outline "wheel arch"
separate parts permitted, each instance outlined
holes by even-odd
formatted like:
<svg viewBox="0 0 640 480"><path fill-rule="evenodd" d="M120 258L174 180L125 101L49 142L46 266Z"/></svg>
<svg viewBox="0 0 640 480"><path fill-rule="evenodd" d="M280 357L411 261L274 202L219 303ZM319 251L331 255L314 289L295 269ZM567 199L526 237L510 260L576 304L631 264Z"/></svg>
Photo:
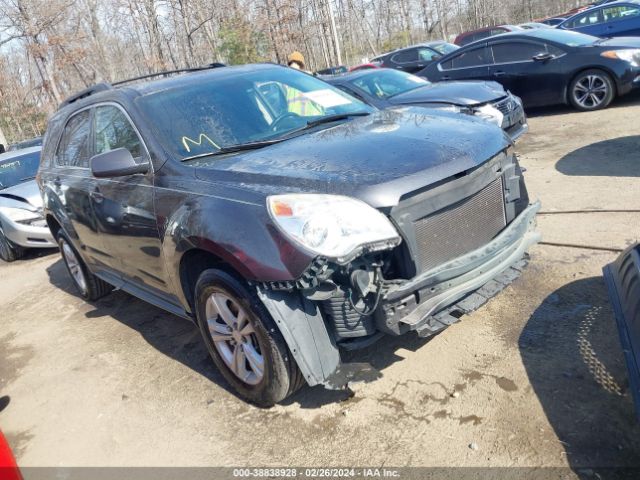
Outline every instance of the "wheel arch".
<svg viewBox="0 0 640 480"><path fill-rule="evenodd" d="M191 312L195 312L193 303L196 283L201 274L206 270L214 268L227 272L241 279L246 280L246 276L225 259L218 255L202 248L191 248L181 256L178 268L178 279L181 292Z"/></svg>

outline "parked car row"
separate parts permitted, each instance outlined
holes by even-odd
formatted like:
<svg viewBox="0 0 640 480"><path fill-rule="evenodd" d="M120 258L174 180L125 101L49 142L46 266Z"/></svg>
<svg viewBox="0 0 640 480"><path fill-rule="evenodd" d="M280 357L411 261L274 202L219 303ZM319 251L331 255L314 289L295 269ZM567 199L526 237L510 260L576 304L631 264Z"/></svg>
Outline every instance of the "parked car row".
<svg viewBox="0 0 640 480"><path fill-rule="evenodd" d="M523 100L525 107L531 107L567 103L580 110L588 111L607 107L616 96L624 95L640 85L640 38L615 38L606 40L583 34L555 29L535 29L501 35L468 45L434 62L417 74L435 82L454 80L495 80Z"/></svg>

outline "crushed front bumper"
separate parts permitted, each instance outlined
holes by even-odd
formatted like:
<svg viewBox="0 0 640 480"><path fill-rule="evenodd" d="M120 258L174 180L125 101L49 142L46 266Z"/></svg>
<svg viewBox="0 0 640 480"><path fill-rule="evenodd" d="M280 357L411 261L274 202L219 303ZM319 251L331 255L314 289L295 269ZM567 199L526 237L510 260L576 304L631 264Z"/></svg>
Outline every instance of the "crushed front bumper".
<svg viewBox="0 0 640 480"><path fill-rule="evenodd" d="M541 237L535 230L535 216L540 208L540 203L536 202L528 207L517 217L493 240L481 248L441 265L410 280L399 284L395 282L385 285L385 290L376 313L376 324L378 329L385 333L399 335L413 330L423 336L428 336L456 321L460 315L476 309L514 280L524 264L523 259L529 247L539 241Z"/></svg>
<svg viewBox="0 0 640 480"><path fill-rule="evenodd" d="M610 301L612 305L627 366L630 388L635 402L636 414L640 421L640 244L635 244L627 249L612 263L604 267L603 272L609 295Z"/></svg>

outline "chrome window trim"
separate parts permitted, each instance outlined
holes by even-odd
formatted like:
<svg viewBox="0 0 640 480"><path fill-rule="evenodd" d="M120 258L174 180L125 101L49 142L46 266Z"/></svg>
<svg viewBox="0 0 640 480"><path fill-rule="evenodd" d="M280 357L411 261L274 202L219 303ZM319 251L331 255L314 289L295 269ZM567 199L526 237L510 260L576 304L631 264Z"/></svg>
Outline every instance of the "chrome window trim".
<svg viewBox="0 0 640 480"><path fill-rule="evenodd" d="M446 70L442 68L441 63L437 63L437 67L440 72L449 72L474 68L487 67L505 65L519 64L524 63L532 63L536 62L532 59L527 59L529 60L525 60L506 62L499 62L501 63L494 62L475 66L467 67L454 68ZM487 45L483 48L491 49L491 56L493 59L493 53L492 46L499 45L506 42L500 42L495 44ZM564 50L562 54L554 57L553 60L561 58L568 54ZM522 40L523 44L524 43L536 44L537 42ZM547 44L544 42L545 50L548 52ZM556 48L561 49L552 45Z"/></svg>
<svg viewBox="0 0 640 480"><path fill-rule="evenodd" d="M141 143L151 168L151 172L154 173L153 163L148 149L144 140L137 127L126 110L125 110L123 106L117 102L113 101L104 101L96 103L84 107L72 113L67 119L62 129L62 133L57 143L54 156L55 158L55 163L56 167L87 171L85 170L90 170L90 167L83 167L63 165L58 162L58 149L66 127L69 121L75 116L86 110L97 108L103 106L113 106L119 109L123 113L127 120L133 128ZM95 126L91 125L92 134ZM95 139L91 139L93 142Z"/></svg>

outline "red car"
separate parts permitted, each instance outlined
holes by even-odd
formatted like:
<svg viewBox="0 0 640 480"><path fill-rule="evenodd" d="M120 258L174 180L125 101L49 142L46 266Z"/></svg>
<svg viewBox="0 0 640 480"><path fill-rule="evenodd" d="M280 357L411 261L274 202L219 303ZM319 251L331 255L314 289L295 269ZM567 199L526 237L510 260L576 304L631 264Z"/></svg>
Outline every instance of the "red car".
<svg viewBox="0 0 640 480"><path fill-rule="evenodd" d="M504 33L523 30L522 28L514 25L498 25L500 26L486 27L481 29L465 32L458 35L454 41L455 44L459 46L463 46L472 42Z"/></svg>
<svg viewBox="0 0 640 480"><path fill-rule="evenodd" d="M374 63L367 63L354 66L349 69L349 72L360 70L380 68L380 64L376 62Z"/></svg>
<svg viewBox="0 0 640 480"><path fill-rule="evenodd" d="M16 463L12 453L4 436L0 430L0 479L5 480L22 480L22 477Z"/></svg>

